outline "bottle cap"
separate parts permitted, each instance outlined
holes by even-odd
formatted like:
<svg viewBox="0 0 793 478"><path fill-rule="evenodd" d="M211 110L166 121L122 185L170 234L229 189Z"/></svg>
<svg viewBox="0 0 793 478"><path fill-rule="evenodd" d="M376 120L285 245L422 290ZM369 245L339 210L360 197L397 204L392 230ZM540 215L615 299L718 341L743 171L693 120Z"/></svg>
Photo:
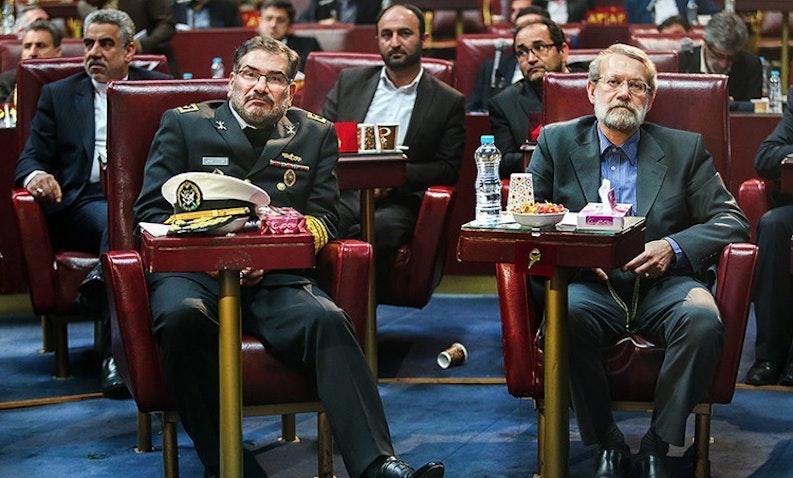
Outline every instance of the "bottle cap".
<svg viewBox="0 0 793 478"><path fill-rule="evenodd" d="M494 136L492 135L481 135L480 140L481 143L494 143Z"/></svg>
<svg viewBox="0 0 793 478"><path fill-rule="evenodd" d="M772 72L772 76L780 76L780 72L777 70L773 70Z"/></svg>
<svg viewBox="0 0 793 478"><path fill-rule="evenodd" d="M222 62L222 58L220 57L214 57L212 61L215 62Z"/></svg>
<svg viewBox="0 0 793 478"><path fill-rule="evenodd" d="M186 72L182 74L182 78L185 79L193 79L193 74L188 72Z"/></svg>

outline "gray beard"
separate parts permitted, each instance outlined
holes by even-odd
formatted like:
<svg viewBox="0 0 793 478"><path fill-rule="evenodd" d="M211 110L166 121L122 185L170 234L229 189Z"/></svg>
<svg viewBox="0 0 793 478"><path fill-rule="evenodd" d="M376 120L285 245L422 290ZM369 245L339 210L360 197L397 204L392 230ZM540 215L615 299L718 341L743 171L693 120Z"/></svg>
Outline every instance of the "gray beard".
<svg viewBox="0 0 793 478"><path fill-rule="evenodd" d="M608 128L623 133L630 133L637 130L644 121L647 111L643 108L639 109L631 104L625 105L629 110L623 108L615 109L611 109L620 102L613 102L609 104L605 104L595 101L595 112L596 118Z"/></svg>

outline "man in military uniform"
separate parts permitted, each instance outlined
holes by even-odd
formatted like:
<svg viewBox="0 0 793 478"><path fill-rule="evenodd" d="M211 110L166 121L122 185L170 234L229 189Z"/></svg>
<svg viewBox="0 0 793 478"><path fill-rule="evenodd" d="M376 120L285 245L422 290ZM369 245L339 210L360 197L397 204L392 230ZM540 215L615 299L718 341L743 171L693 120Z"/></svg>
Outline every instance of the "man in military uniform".
<svg viewBox="0 0 793 478"><path fill-rule="evenodd" d="M334 170L338 158L337 137L331 123L324 118L289 106L295 90L293 81L299 61L298 55L279 41L263 36L250 39L237 50L229 83L229 100L191 105L166 112L150 149L142 190L135 206L136 221L162 222L174 211L161 192L161 187L170 177L188 171L218 172L249 181L267 191L274 206L292 207L306 216L308 229L314 234L316 251L336 235L339 192ZM393 456L391 439L377 387L358 344L349 318L310 277L301 272L248 270L242 272L242 330L261 339L278 359L314 377L337 443L351 477L408 478L442 478L444 465L432 462L416 470ZM197 273L151 274L149 284L154 332L162 348L165 372L185 428L193 440L208 477L217 475L219 462L218 371L218 283L211 274ZM250 453L244 453L244 473L247 478L265 475Z"/></svg>

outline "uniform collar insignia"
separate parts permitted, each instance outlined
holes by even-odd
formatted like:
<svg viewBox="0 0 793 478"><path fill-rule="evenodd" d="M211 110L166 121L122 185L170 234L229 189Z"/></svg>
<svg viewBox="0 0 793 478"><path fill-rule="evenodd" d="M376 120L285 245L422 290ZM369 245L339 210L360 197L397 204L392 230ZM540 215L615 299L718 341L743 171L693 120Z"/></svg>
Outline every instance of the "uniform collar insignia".
<svg viewBox="0 0 793 478"><path fill-rule="evenodd" d="M295 126L290 124L286 126L286 133L289 135L293 135L295 134L296 130Z"/></svg>
<svg viewBox="0 0 793 478"><path fill-rule="evenodd" d="M214 123L216 123L216 127L217 129L222 131L227 129L225 124L224 121L221 121L219 120Z"/></svg>

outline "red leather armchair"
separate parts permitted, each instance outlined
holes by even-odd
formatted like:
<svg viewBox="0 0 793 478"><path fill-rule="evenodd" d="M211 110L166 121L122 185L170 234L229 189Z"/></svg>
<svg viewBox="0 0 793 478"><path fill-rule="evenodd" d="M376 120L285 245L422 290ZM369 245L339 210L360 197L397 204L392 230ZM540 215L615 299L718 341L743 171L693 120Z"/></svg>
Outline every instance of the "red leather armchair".
<svg viewBox="0 0 793 478"><path fill-rule="evenodd" d="M449 228L455 193L454 187L432 186L425 193L418 219L411 242L400 247L392 267L391 279L387 285L380 286L378 293L378 303L421 308L425 306L440 281L446 258L446 234ZM335 83L340 71L345 68L382 64L382 58L377 54L311 52L308 57L305 68L306 78L304 86L302 108L317 113L321 111L328 93ZM453 86L455 82L454 65L449 61L431 58L422 58L422 64L426 71L446 83Z"/></svg>
<svg viewBox="0 0 793 478"><path fill-rule="evenodd" d="M247 40L257 35L256 30L239 27L232 28L217 28L177 31L171 39L171 45L181 73L192 73L195 78L211 78L210 66L214 57L221 57L225 67L226 78L233 64L233 54L237 47Z"/></svg>
<svg viewBox="0 0 793 478"><path fill-rule="evenodd" d="M194 80L190 81L150 81L116 82L108 88L108 172L107 183L110 218L110 252L102 256L111 308L112 342L117 365L141 413L163 412L163 454L165 477L178 477L178 465L175 424L178 419L173 401L166 391L160 353L151 331L151 315L142 264L133 232L134 222L132 207L142 185L144 164L161 116L166 109L203 100L226 98L227 80ZM316 392L310 381L286 367L272 357L261 342L250 337L243 337L243 400L245 414L282 414L284 439L295 440L294 412L319 412L319 476L332 476L332 450L329 429ZM370 245L359 241L346 240L329 242L317 259L321 287L352 317L360 341L365 335L367 302L360 297L365 297L372 254ZM139 448L148 450L152 446L144 441L150 422L140 414Z"/></svg>
<svg viewBox="0 0 793 478"><path fill-rule="evenodd" d="M728 403L732 400L748 315L757 249L753 244L729 244L722 252L718 267L717 289L715 295L726 331L724 346L715 378L708 394L695 409L696 421L695 439L696 445L695 476L701 478L709 476L709 445L710 419L713 403ZM536 342L541 318L536 316L527 277L508 264L498 264L497 277L503 334L504 357L508 391L516 397L533 397L539 410L540 434L543 434L543 355ZM664 125L702 133L718 167L728 166L727 91L726 77L715 75L659 74L658 97L646 120ZM639 335L629 335L604 352L614 408L635 411L651 409L655 385L664 351ZM547 123L564 120L591 113L592 109L585 92L586 75L545 75L544 119ZM680 114L678 106L681 102L687 104L697 115ZM543 450L539 447L539 465L541 469ZM707 117L707 122L697 119Z"/></svg>
<svg viewBox="0 0 793 478"><path fill-rule="evenodd" d="M680 51L684 39L688 38L693 46L699 46L703 44L704 40L703 34L688 33L686 34L668 34L652 33L648 34L644 33L632 32L630 38L629 43L645 51L654 50L665 50Z"/></svg>
<svg viewBox="0 0 793 478"><path fill-rule="evenodd" d="M44 339L44 351L55 351L55 376L64 377L69 375L67 322L77 320L99 320L96 316L79 315L73 306L79 284L99 260L97 256L76 251L54 250L52 244L43 211L25 189L19 189L12 193L16 221L20 237L20 246L25 263L31 300L35 314L41 315ZM44 84L66 77L83 70L83 62L81 58L42 59L28 60L20 64L18 82L18 138L21 152L30 133L31 121L35 114L41 90ZM143 55L135 57L135 63L153 63L154 68L167 68L164 57L159 55Z"/></svg>

